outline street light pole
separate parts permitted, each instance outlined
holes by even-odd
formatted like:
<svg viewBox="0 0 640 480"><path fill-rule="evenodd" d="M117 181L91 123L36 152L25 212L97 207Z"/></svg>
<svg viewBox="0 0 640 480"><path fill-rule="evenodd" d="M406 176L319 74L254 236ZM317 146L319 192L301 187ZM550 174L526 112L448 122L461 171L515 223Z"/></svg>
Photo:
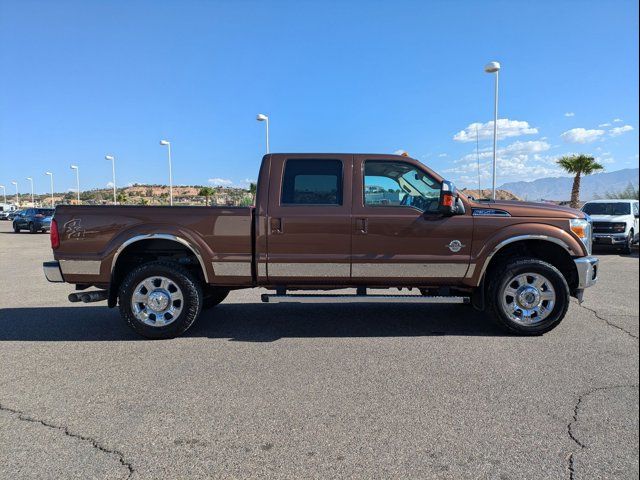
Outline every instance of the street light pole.
<svg viewBox="0 0 640 480"><path fill-rule="evenodd" d="M113 194L113 204L117 206L116 192L116 188L115 167L115 160L114 156L110 155L105 155L105 159L112 162L112 172Z"/></svg>
<svg viewBox="0 0 640 480"><path fill-rule="evenodd" d="M483 70L487 73L495 73L494 109L493 142L493 158L492 193L492 198L495 202L496 196L496 186L497 144L497 132L498 110L498 99L499 71L501 67L500 63L494 61L487 64Z"/></svg>
<svg viewBox="0 0 640 480"><path fill-rule="evenodd" d="M80 193L79 174L79 167L75 165L70 165L70 168L76 172L76 182L77 190L76 188L77 194L77 204L80 204Z"/></svg>
<svg viewBox="0 0 640 480"><path fill-rule="evenodd" d="M54 208L54 192L53 173L51 172L46 172L44 173L50 177L51 201L51 207Z"/></svg>
<svg viewBox="0 0 640 480"><path fill-rule="evenodd" d="M19 208L20 202L18 190L18 185L17 181L12 181L11 183L15 186L16 192L16 204Z"/></svg>
<svg viewBox="0 0 640 480"><path fill-rule="evenodd" d="M269 140L269 118L267 115L263 114L258 114L256 118L260 122L264 121L265 122L266 130L266 153L268 154L270 153Z"/></svg>
<svg viewBox="0 0 640 480"><path fill-rule="evenodd" d="M169 173L170 206L173 206L173 201L172 178L172 170L171 147L171 143L167 140L161 140L159 145L166 146L167 146L168 150Z"/></svg>
<svg viewBox="0 0 640 480"><path fill-rule="evenodd" d="M70 169L75 170L76 176L76 180L77 204L80 204L80 193L79 174L79 167L75 165L70 165Z"/></svg>
<svg viewBox="0 0 640 480"><path fill-rule="evenodd" d="M31 199L32 207L35 207L34 196L34 185L33 178L31 177L26 177L26 179L30 181L31 187Z"/></svg>

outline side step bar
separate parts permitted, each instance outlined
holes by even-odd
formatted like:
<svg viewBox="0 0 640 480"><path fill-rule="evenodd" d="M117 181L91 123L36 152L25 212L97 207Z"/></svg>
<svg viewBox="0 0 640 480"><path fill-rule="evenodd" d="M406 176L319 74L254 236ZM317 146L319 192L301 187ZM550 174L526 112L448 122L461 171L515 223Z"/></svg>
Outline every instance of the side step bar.
<svg viewBox="0 0 640 480"><path fill-rule="evenodd" d="M360 295L342 294L338 295L316 294L261 294L261 300L265 303L428 303L451 304L465 304L470 303L470 298L461 296L433 296L411 295L384 295L374 294Z"/></svg>

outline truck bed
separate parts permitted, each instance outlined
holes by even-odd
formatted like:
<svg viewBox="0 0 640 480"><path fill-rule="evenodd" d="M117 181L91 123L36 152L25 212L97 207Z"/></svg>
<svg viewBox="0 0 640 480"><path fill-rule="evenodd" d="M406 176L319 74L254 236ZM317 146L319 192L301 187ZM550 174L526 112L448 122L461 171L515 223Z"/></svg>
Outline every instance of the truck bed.
<svg viewBox="0 0 640 480"><path fill-rule="evenodd" d="M131 244L152 239L178 242L188 247L196 254L208 280L231 285L247 285L252 283L252 266L253 254L252 229L253 207L129 206L74 206L62 205L57 207L54 216L59 231L60 245L54 252L55 259L60 261L62 273L66 282L96 284L109 282L113 266L118 255Z"/></svg>

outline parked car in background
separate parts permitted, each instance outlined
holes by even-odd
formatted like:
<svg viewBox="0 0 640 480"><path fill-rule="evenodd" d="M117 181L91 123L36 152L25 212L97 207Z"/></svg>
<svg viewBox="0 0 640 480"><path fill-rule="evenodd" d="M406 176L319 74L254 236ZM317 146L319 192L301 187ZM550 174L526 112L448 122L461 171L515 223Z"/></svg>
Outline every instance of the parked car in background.
<svg viewBox="0 0 640 480"><path fill-rule="evenodd" d="M582 207L582 211L591 217L593 224L593 244L615 246L620 247L625 254L630 254L633 244L638 242L638 236L640 232L639 223L639 201L630 199L609 199L605 200L596 200L588 202Z"/></svg>
<svg viewBox="0 0 640 480"><path fill-rule="evenodd" d="M45 232L49 231L51 226L51 220L55 209L43 208L29 208L16 215L13 220L13 229L15 233L19 233L22 229L27 229L30 233Z"/></svg>
<svg viewBox="0 0 640 480"><path fill-rule="evenodd" d="M9 221L13 221L16 216L23 212L23 210L12 210L14 211L9 212L7 216L7 218Z"/></svg>
<svg viewBox="0 0 640 480"><path fill-rule="evenodd" d="M10 213L16 210L16 206L12 204L2 203L0 203L0 220L9 220L9 217Z"/></svg>

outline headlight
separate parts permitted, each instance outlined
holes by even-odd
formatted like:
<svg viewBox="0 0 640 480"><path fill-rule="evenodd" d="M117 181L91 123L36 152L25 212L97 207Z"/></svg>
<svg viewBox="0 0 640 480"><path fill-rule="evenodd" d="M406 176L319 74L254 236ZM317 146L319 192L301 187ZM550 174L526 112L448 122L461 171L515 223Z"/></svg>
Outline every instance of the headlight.
<svg viewBox="0 0 640 480"><path fill-rule="evenodd" d="M623 232L625 232L626 228L626 224L624 223L613 223L612 226L613 231L618 233Z"/></svg>
<svg viewBox="0 0 640 480"><path fill-rule="evenodd" d="M592 235L591 222L586 219L570 219L570 228L573 233L582 241L585 246L587 251L587 255L591 254Z"/></svg>

